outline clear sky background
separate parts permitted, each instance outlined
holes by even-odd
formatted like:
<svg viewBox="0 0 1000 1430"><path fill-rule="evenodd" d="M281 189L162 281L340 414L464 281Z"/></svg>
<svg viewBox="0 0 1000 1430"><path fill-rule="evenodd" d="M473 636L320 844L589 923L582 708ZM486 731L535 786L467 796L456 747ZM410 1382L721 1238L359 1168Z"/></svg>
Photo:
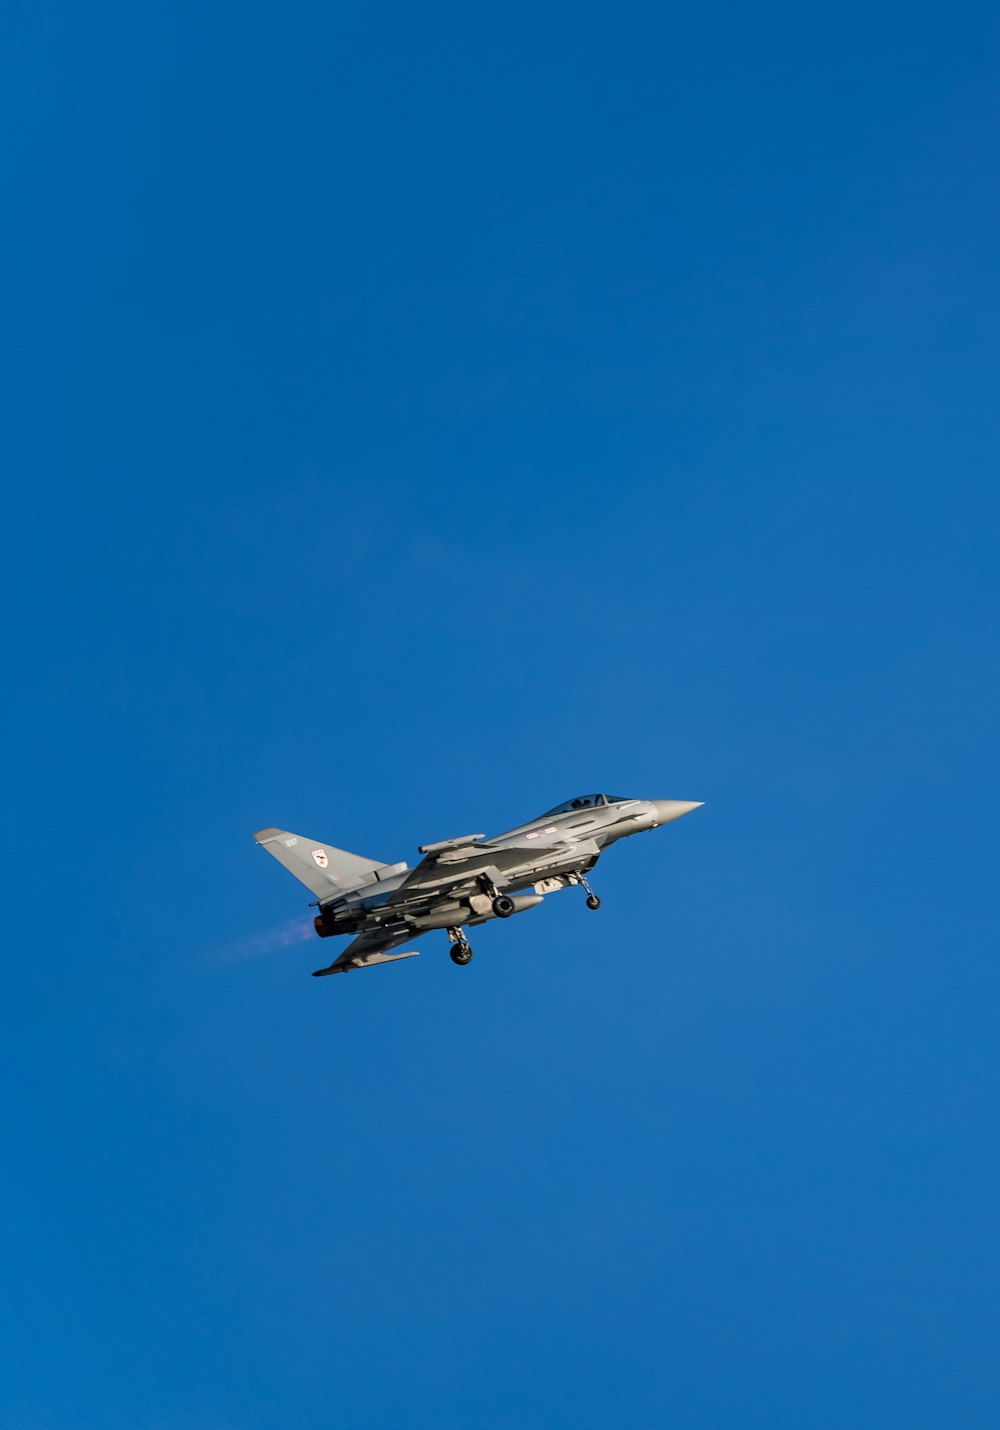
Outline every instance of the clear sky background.
<svg viewBox="0 0 1000 1430"><path fill-rule="evenodd" d="M5 886L2 1430L313 1430L410 1426L985 1430L998 1424L997 644L1000 23L993 5L323 5L319 4L8 4L0 26L2 324ZM596 872L600 914L573 892L476 935L473 965L455 969L438 934L409 963L317 983L307 975L332 954L308 932L308 894L251 842L272 823L391 861L469 829L494 832L593 788L707 802L688 819L613 849Z"/></svg>

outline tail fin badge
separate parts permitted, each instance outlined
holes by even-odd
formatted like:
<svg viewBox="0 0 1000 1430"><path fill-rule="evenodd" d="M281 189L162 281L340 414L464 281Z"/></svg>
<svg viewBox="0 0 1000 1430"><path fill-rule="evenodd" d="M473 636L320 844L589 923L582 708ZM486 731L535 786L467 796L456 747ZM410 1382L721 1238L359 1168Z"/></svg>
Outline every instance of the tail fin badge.
<svg viewBox="0 0 1000 1430"><path fill-rule="evenodd" d="M319 868L324 869L328 866L328 857L325 850L319 848L311 851L313 859Z"/></svg>

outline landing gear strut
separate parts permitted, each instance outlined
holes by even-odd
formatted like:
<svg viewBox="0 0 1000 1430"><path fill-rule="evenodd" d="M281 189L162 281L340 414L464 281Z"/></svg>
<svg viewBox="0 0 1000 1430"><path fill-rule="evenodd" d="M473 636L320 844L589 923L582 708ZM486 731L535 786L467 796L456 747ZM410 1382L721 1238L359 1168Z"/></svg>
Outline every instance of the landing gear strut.
<svg viewBox="0 0 1000 1430"><path fill-rule="evenodd" d="M488 875L481 875L478 879L479 887L491 898L493 914L499 918L508 918L516 912L516 906L513 900L508 896L499 892Z"/></svg>
<svg viewBox="0 0 1000 1430"><path fill-rule="evenodd" d="M577 878L581 885L586 891L587 895L586 904L587 908L591 910L598 910L601 906L601 899L594 892L585 876L581 874Z"/></svg>
<svg viewBox="0 0 1000 1430"><path fill-rule="evenodd" d="M451 941L450 956L455 965L464 966L470 962L473 956L473 950L464 933L460 928L450 928L447 933Z"/></svg>

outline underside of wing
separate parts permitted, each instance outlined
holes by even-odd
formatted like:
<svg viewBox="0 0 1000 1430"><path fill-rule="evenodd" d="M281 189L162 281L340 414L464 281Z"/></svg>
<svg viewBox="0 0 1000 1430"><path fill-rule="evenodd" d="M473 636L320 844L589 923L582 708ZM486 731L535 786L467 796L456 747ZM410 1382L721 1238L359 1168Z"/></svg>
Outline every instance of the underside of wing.
<svg viewBox="0 0 1000 1430"><path fill-rule="evenodd" d="M593 841L570 842L561 841L554 846L540 847L523 845L494 847L475 845L452 851L444 858L432 853L413 869L393 896L391 903L403 905L421 897L443 895L460 896L465 889L475 888L478 877L486 873L500 888L524 882L524 875L544 874L552 870L570 867L585 869L593 866L600 854L600 847Z"/></svg>
<svg viewBox="0 0 1000 1430"><path fill-rule="evenodd" d="M418 950L410 950L399 953L391 953L392 949L414 936L409 930L391 934L382 930L374 929L362 933L351 943L329 967L314 971L313 977L317 977L348 972L357 969L417 956Z"/></svg>
<svg viewBox="0 0 1000 1430"><path fill-rule="evenodd" d="M435 853L428 854L409 874L397 892L397 897L403 900L426 891L449 891L475 879L477 875L489 871L494 871L502 875L507 871L523 866L530 858L530 850L526 848L494 848L478 845L469 845L442 855Z"/></svg>

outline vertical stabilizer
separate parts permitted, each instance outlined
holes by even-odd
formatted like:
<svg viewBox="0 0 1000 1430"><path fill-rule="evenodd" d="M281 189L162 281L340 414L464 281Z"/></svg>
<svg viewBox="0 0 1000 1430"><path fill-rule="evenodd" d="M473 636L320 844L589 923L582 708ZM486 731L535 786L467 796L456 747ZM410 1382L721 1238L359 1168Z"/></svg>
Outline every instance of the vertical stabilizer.
<svg viewBox="0 0 1000 1430"><path fill-rule="evenodd" d="M383 863L276 828L265 828L254 834L254 840L322 901L372 881L376 871L385 867Z"/></svg>

